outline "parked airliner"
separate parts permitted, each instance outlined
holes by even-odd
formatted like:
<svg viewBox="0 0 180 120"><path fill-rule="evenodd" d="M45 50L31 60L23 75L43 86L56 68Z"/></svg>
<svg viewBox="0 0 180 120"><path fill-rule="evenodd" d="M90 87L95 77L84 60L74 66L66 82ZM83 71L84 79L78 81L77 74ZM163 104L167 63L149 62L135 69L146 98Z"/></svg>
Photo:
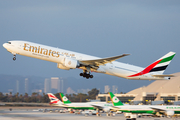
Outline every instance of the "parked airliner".
<svg viewBox="0 0 180 120"><path fill-rule="evenodd" d="M50 100L50 105L55 106L57 106L71 109L86 110L102 110L107 113L111 112L110 111L110 107L114 106L110 103L102 102L77 102L70 103L72 102L62 93L60 93L60 96L63 102L62 102L55 96L51 93L47 93Z"/></svg>
<svg viewBox="0 0 180 120"><path fill-rule="evenodd" d="M126 113L137 114L141 114L145 113L150 114L154 114L158 116L160 116L160 114L164 114L170 117L171 117L175 114L180 114L180 107L176 105L162 105L164 106L158 105L128 105L128 106L123 104L112 92L109 92L110 98L112 102L114 107L113 107L110 109L121 111ZM127 117L125 113L124 115ZM128 116L131 114L127 114Z"/></svg>
<svg viewBox="0 0 180 120"><path fill-rule="evenodd" d="M92 72L102 73L110 75L124 78L128 79L145 80L166 80L174 76L172 75L164 75L163 73L175 55L175 52L170 52L165 55L156 61L145 68L140 67L123 63L115 61L116 60L123 57L130 55L128 54L124 54L112 57L105 58L101 58L88 55L75 52L48 46L31 42L25 41L13 40L3 44L3 47L7 49L7 51L8 51L14 55L13 60L16 60L16 56L17 54L30 57L48 61L56 63L58 68L66 70L74 69L78 68L83 70L83 72L79 74L87 79L89 78L93 78Z"/></svg>

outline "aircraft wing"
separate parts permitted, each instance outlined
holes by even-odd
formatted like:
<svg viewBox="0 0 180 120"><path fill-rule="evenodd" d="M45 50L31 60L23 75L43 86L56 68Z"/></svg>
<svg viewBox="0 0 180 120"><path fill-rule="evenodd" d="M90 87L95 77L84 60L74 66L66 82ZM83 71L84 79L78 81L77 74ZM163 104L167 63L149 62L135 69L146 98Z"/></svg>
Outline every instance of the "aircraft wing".
<svg viewBox="0 0 180 120"><path fill-rule="evenodd" d="M166 110L158 108L153 107L149 107L152 109L159 112L165 112Z"/></svg>
<svg viewBox="0 0 180 120"><path fill-rule="evenodd" d="M113 109L112 106L107 106L96 104L91 104L92 107L93 105L93 107L98 109L101 110L106 110L104 109L112 110Z"/></svg>
<svg viewBox="0 0 180 120"><path fill-rule="evenodd" d="M117 111L121 110L121 108L117 106L111 106L111 110L119 110Z"/></svg>
<svg viewBox="0 0 180 120"><path fill-rule="evenodd" d="M99 59L91 60L80 60L79 62L84 65L87 66L96 66L103 65L107 63L111 63L111 62L123 57L130 55L131 54L122 54L122 55L111 57Z"/></svg>
<svg viewBox="0 0 180 120"><path fill-rule="evenodd" d="M111 108L118 109L122 109L120 107L116 106L111 106Z"/></svg>
<svg viewBox="0 0 180 120"><path fill-rule="evenodd" d="M104 107L99 105L91 104L92 106L99 109L103 109Z"/></svg>

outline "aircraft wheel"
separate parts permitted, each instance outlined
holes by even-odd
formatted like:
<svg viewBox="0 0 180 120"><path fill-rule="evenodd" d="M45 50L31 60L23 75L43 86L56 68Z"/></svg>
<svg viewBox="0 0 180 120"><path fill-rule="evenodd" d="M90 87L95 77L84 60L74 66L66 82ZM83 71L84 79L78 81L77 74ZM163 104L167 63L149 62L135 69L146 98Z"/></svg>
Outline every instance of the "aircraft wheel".
<svg viewBox="0 0 180 120"><path fill-rule="evenodd" d="M110 116L110 113L105 114L108 116Z"/></svg>
<svg viewBox="0 0 180 120"><path fill-rule="evenodd" d="M16 59L16 57L13 57L14 62Z"/></svg>
<svg viewBox="0 0 180 120"><path fill-rule="evenodd" d="M88 74L87 73L86 78L89 79L90 75Z"/></svg>
<svg viewBox="0 0 180 120"><path fill-rule="evenodd" d="M80 76L83 76L83 73L80 73Z"/></svg>
<svg viewBox="0 0 180 120"><path fill-rule="evenodd" d="M86 77L87 74L85 73L84 72L83 77Z"/></svg>
<svg viewBox="0 0 180 120"><path fill-rule="evenodd" d="M90 78L93 78L93 75L90 75Z"/></svg>

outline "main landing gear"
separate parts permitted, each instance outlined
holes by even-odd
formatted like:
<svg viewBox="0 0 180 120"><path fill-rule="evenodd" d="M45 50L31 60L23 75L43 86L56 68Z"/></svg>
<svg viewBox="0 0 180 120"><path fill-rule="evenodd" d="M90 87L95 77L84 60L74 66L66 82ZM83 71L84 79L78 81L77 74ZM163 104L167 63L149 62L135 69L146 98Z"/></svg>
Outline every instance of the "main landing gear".
<svg viewBox="0 0 180 120"><path fill-rule="evenodd" d="M79 74L81 75L79 76L82 76L86 78L86 79L93 78L93 75L90 75L90 73L84 72Z"/></svg>
<svg viewBox="0 0 180 120"><path fill-rule="evenodd" d="M12 55L14 56L13 58L14 62L16 59L16 55Z"/></svg>

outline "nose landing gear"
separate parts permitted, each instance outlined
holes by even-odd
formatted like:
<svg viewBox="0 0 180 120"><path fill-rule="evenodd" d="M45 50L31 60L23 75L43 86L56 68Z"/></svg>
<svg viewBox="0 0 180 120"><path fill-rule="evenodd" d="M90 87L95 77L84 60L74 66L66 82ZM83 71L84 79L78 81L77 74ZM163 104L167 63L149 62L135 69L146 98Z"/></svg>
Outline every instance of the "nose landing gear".
<svg viewBox="0 0 180 120"><path fill-rule="evenodd" d="M14 56L13 58L14 62L16 59L16 55L12 55Z"/></svg>

